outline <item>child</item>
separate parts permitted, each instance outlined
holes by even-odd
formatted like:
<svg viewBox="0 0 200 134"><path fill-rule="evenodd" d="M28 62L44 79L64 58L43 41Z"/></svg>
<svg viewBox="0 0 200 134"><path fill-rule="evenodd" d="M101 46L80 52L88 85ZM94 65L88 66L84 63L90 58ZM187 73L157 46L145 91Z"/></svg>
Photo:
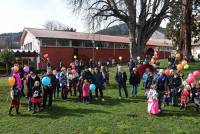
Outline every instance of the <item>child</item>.
<svg viewBox="0 0 200 134"><path fill-rule="evenodd" d="M181 98L180 109L181 111L182 109L186 110L188 101L189 101L190 92L189 92L191 88L190 89L190 85L187 84L187 86L186 84L181 94Z"/></svg>
<svg viewBox="0 0 200 134"><path fill-rule="evenodd" d="M88 80L84 80L84 83L82 88L83 102L84 103L88 103L89 101L90 92L89 88L90 84L89 84Z"/></svg>
<svg viewBox="0 0 200 134"><path fill-rule="evenodd" d="M156 91L156 86L154 85L153 84L150 88L150 89L147 95L148 103L148 107L147 111L149 114L158 115L160 113L158 101L158 97L157 99L158 93Z"/></svg>
<svg viewBox="0 0 200 134"><path fill-rule="evenodd" d="M81 101L82 97L82 89L84 81L83 80L82 76L81 76L78 81L77 86L79 94L79 98Z"/></svg>
<svg viewBox="0 0 200 134"><path fill-rule="evenodd" d="M36 112L36 108L38 107L39 112L40 110L40 103L42 102L42 98L41 94L40 85L39 81L35 81L33 89L32 88L33 95L31 99L31 103L32 102L34 107L33 112L34 115Z"/></svg>
<svg viewBox="0 0 200 134"><path fill-rule="evenodd" d="M17 87L17 82L15 77L14 76L15 80L15 83L12 88L11 91L11 97L12 99L9 110L9 115L13 115L11 113L13 108L16 108L16 114L21 114L19 113L20 99L20 91Z"/></svg>
<svg viewBox="0 0 200 134"><path fill-rule="evenodd" d="M168 91L165 91L164 96L164 100L168 107L170 100L171 94L170 90L166 90Z"/></svg>

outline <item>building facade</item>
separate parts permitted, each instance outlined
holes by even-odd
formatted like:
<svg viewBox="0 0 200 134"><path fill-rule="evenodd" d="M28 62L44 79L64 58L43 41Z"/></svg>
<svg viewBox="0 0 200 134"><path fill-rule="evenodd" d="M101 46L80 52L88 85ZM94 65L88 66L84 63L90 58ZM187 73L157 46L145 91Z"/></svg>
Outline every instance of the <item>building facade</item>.
<svg viewBox="0 0 200 134"><path fill-rule="evenodd" d="M74 56L85 61L87 61L91 58L96 61L99 60L105 63L109 59L114 59L117 61L119 56L121 56L124 62L129 60L129 41L128 37L103 35L87 33L72 32L60 31L51 31L43 29L25 28L23 31L20 42L22 51L34 51L38 53L38 55L36 58L36 63L37 69L44 68L46 64L46 59L42 56L47 53L51 63L54 68L59 66L59 64L62 60L63 65L67 65L74 60ZM154 39L149 41L147 44L146 51L150 48L159 52L161 58L166 58L169 54L172 49L172 46L168 40L160 40L162 39L156 40Z"/></svg>

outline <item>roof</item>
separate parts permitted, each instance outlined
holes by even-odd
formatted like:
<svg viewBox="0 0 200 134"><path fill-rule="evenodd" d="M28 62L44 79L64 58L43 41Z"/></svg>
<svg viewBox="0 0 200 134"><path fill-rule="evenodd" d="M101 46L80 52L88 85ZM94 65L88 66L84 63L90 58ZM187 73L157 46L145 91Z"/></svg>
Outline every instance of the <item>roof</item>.
<svg viewBox="0 0 200 134"><path fill-rule="evenodd" d="M128 36L115 36L105 35L90 33L75 32L57 31L53 31L45 29L27 28L26 27L23 31L21 38L20 43L23 44L24 39L27 33L28 32L29 32L35 36L37 38L49 38L62 39L66 39L83 40L100 41L108 42L121 43L129 43L129 39ZM172 47L172 44L170 43L166 43L162 40L168 40L166 39L150 39L147 43L147 45L154 46L163 46ZM169 42L169 41L170 40L166 41Z"/></svg>
<svg viewBox="0 0 200 134"><path fill-rule="evenodd" d="M32 33L35 37L40 38L49 38L66 39L83 40L89 40L100 41L122 43L129 43L129 39L127 37L115 36L104 35L89 33L74 32L58 31L53 31L45 29L26 28L25 27L24 31L28 31Z"/></svg>
<svg viewBox="0 0 200 134"><path fill-rule="evenodd" d="M23 50L15 49L13 50L15 57L35 57L39 54L35 51L31 51Z"/></svg>

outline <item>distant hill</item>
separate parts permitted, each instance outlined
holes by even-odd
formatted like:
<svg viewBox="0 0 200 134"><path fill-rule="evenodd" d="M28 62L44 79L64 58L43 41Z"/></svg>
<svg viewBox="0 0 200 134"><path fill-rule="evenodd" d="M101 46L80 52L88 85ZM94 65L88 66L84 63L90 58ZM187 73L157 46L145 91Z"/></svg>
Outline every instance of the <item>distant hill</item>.
<svg viewBox="0 0 200 134"><path fill-rule="evenodd" d="M126 24L120 24L118 25L117 25L110 27L106 29L101 30L95 33L108 35L121 36L128 36L128 28ZM152 35L152 38L165 38L166 29L161 27L159 27L156 32Z"/></svg>
<svg viewBox="0 0 200 134"><path fill-rule="evenodd" d="M0 49L7 48L5 47L12 49L20 49L20 44L19 43L20 37L22 32L17 32L19 33L4 33L0 34Z"/></svg>

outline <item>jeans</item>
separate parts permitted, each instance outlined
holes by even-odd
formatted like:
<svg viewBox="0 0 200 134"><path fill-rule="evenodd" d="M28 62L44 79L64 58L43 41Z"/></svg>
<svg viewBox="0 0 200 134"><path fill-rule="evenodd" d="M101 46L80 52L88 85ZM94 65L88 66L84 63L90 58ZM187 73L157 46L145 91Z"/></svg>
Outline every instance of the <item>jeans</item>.
<svg viewBox="0 0 200 134"><path fill-rule="evenodd" d="M172 92L172 105L177 106L178 106L178 89L173 89Z"/></svg>
<svg viewBox="0 0 200 134"><path fill-rule="evenodd" d="M128 93L127 89L126 84L120 84L118 85L119 91L119 96L122 97L121 92L121 88L123 88L125 93L125 95L128 99Z"/></svg>
<svg viewBox="0 0 200 134"><path fill-rule="evenodd" d="M52 105L53 96L53 92L52 87L51 88L45 89L44 88L43 101L43 106L44 110L46 108L47 96L48 98L48 107L51 107Z"/></svg>
<svg viewBox="0 0 200 134"><path fill-rule="evenodd" d="M164 93L163 92L159 92L158 94L158 98L159 108L160 110L163 103L164 105Z"/></svg>
<svg viewBox="0 0 200 134"><path fill-rule="evenodd" d="M29 96L28 101L28 109L30 109L31 111L32 107L31 96L30 98Z"/></svg>
<svg viewBox="0 0 200 134"><path fill-rule="evenodd" d="M138 96L137 95L137 89L138 85L134 85L133 84L131 93L132 97Z"/></svg>
<svg viewBox="0 0 200 134"><path fill-rule="evenodd" d="M98 99L98 92L100 92L100 97L103 98L103 88L101 87L97 87L95 91L95 94Z"/></svg>
<svg viewBox="0 0 200 134"><path fill-rule="evenodd" d="M61 89L62 87L62 92L61 93L62 99L66 100L67 98L68 90L67 85L62 85Z"/></svg>

